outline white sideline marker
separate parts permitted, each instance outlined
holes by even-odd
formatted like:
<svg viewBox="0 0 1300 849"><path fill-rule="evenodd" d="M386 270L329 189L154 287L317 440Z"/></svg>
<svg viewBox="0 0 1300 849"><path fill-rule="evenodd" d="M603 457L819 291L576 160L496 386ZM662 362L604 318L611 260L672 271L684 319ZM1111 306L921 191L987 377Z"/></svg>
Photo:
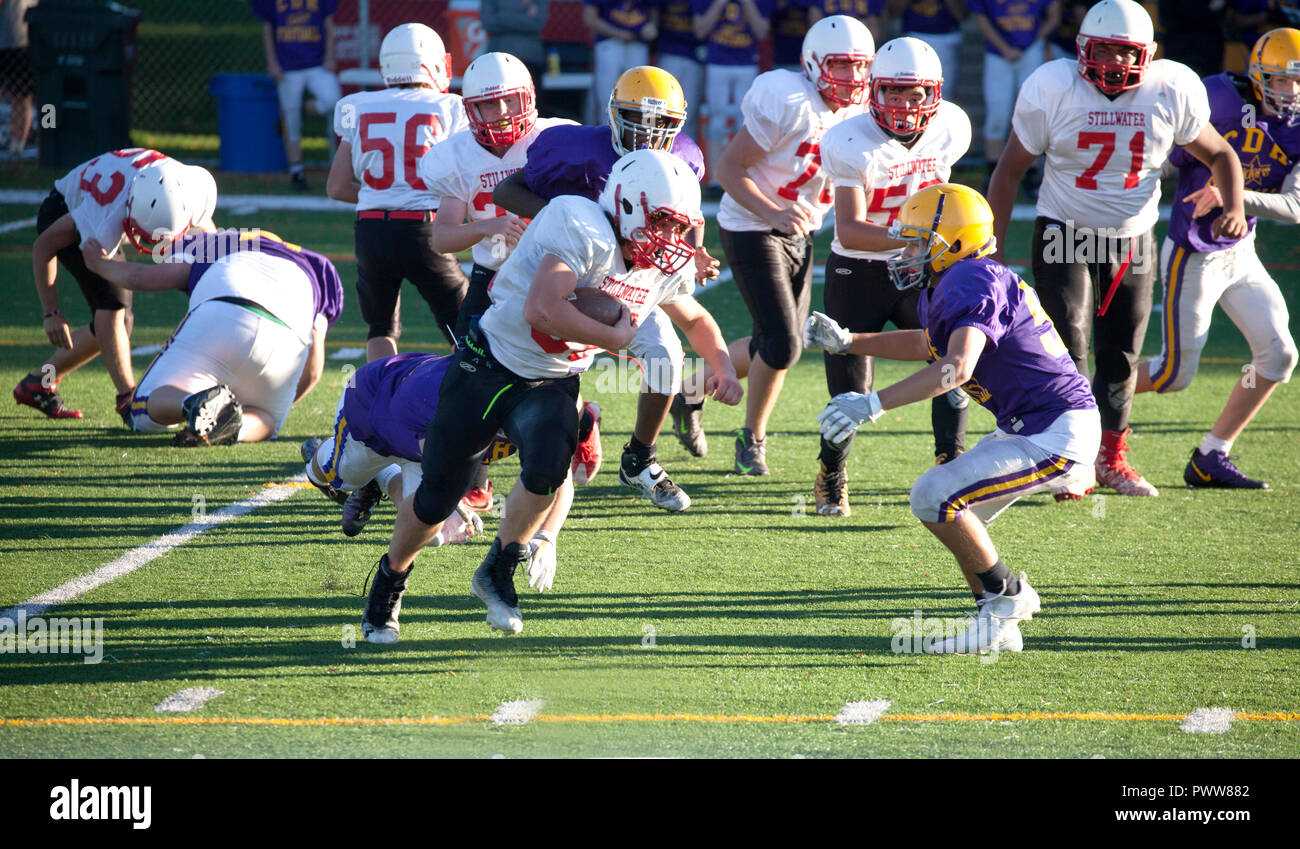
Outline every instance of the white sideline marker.
<svg viewBox="0 0 1300 849"><path fill-rule="evenodd" d="M302 490L298 484L306 481L306 474L299 474L278 485L270 487L243 501L228 505L127 552L118 558L89 573L73 579L10 608L0 611L0 622L8 621L13 628L20 610L29 618L40 615L50 608L70 601L100 586L136 570L211 529L248 514L260 508L283 500Z"/></svg>
<svg viewBox="0 0 1300 849"><path fill-rule="evenodd" d="M34 226L37 220L35 217L6 222L0 225L0 233L8 233Z"/></svg>
<svg viewBox="0 0 1300 849"><path fill-rule="evenodd" d="M498 726L508 725L517 726L525 725L533 719L545 705L545 700L536 699L532 700L514 700L502 702L488 721Z"/></svg>
<svg viewBox="0 0 1300 849"><path fill-rule="evenodd" d="M1184 720L1180 726L1180 730L1189 733L1225 734L1229 731L1235 711L1228 708L1198 708L1190 713Z"/></svg>
<svg viewBox="0 0 1300 849"><path fill-rule="evenodd" d="M877 721L888 709L893 703L889 700L871 700L846 703L833 721L842 726L868 725Z"/></svg>
<svg viewBox="0 0 1300 849"><path fill-rule="evenodd" d="M353 360L364 356L367 350L362 347L342 347L329 355L326 359L333 360Z"/></svg>
<svg viewBox="0 0 1300 849"><path fill-rule="evenodd" d="M188 713L199 709L205 705L208 701L224 694L223 690L210 687L199 687L185 689L171 694L153 708L156 712L167 713Z"/></svg>

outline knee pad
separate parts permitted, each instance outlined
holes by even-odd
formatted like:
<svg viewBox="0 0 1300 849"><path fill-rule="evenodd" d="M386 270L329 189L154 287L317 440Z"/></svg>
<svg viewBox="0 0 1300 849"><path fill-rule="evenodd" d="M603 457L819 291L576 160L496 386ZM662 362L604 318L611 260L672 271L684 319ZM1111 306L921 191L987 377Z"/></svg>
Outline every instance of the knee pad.
<svg viewBox="0 0 1300 849"><path fill-rule="evenodd" d="M426 525L435 525L445 520L455 509L463 493L446 494L447 487L437 487L426 477L421 482L414 495L414 499L412 503L414 515Z"/></svg>
<svg viewBox="0 0 1300 849"><path fill-rule="evenodd" d="M793 366L798 359L802 351L802 339L796 335L773 334L766 334L760 337L756 337L757 353L767 365L774 369L788 369Z"/></svg>
<svg viewBox="0 0 1300 849"><path fill-rule="evenodd" d="M1287 383L1297 364L1297 348L1295 342L1288 335L1286 339L1274 338L1266 350L1253 356L1252 363L1260 376L1278 383Z"/></svg>
<svg viewBox="0 0 1300 849"><path fill-rule="evenodd" d="M553 442L533 452L521 452L521 462L520 481L527 491L536 495L549 495L555 492L565 481L569 473L577 442L565 439Z"/></svg>
<svg viewBox="0 0 1300 849"><path fill-rule="evenodd" d="M394 316L384 320L379 320L369 323L368 330L367 340L383 337L389 337L395 339L399 339L401 334L401 328L400 321Z"/></svg>
<svg viewBox="0 0 1300 849"><path fill-rule="evenodd" d="M941 522L941 512L943 504L950 494L944 480L945 476L942 471L943 466L935 466L925 473L914 483L909 495L909 505L914 516L923 522Z"/></svg>

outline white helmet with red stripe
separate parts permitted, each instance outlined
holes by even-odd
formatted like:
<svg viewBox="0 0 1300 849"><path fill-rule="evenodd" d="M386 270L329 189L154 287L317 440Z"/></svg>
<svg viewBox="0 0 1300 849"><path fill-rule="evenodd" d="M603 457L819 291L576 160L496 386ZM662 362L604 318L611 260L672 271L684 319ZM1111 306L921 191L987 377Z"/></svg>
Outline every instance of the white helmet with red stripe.
<svg viewBox="0 0 1300 849"><path fill-rule="evenodd" d="M129 241L141 252L153 251L182 237L203 214L208 200L207 189L189 166L171 158L165 158L148 165L136 172L129 187L123 224L123 231ZM212 196L215 206L215 192Z"/></svg>
<svg viewBox="0 0 1300 849"><path fill-rule="evenodd" d="M600 206L613 221L620 240L629 247L636 268L656 268L665 274L675 274L694 258L695 249L684 237L689 231L703 224L699 183L695 175L681 158L665 151L642 148L622 156L614 165L599 198Z"/></svg>
<svg viewBox="0 0 1300 849"><path fill-rule="evenodd" d="M188 182L192 186L191 190L196 201L194 208L195 213L191 223L194 227L202 229L211 225L217 202L218 192L214 178L208 170L200 166L190 165Z"/></svg>
<svg viewBox="0 0 1300 849"><path fill-rule="evenodd" d="M405 84L426 84L443 93L449 91L452 72L452 59L438 34L426 25L417 23L407 23L395 27L385 36L380 48L379 59L380 71L386 85L391 86Z"/></svg>
<svg viewBox="0 0 1300 849"><path fill-rule="evenodd" d="M936 51L927 43L917 38L901 37L890 41L882 47L873 63L870 87L870 110L878 124L893 135L910 136L924 131L941 103L943 79L942 64ZM911 88L921 87L924 92L920 102L892 102L883 89L887 86Z"/></svg>
<svg viewBox="0 0 1300 849"><path fill-rule="evenodd" d="M1080 26L1076 41L1078 56L1078 72L1105 94L1112 96L1140 86L1156 49L1153 26L1150 16L1142 6L1133 0L1102 0L1089 9ZM1103 43L1130 48L1138 55L1132 64L1098 59L1094 56L1095 48Z"/></svg>
<svg viewBox="0 0 1300 849"><path fill-rule="evenodd" d="M476 139L482 144L490 146L508 146L526 136L532 129L537 119L535 88L530 72L519 59L509 53L491 52L479 56L470 63L463 76L462 95L471 129ZM483 108L486 104L508 100L508 110L491 118L484 116Z"/></svg>
<svg viewBox="0 0 1300 849"><path fill-rule="evenodd" d="M814 84L828 101L840 107L861 103L866 92L870 65L875 55L875 45L870 30L858 19L845 15L833 15L821 19L810 27L804 37L801 50L801 64L806 77ZM848 69L842 63L866 63L856 68ZM830 65L834 61L840 66L834 70Z"/></svg>

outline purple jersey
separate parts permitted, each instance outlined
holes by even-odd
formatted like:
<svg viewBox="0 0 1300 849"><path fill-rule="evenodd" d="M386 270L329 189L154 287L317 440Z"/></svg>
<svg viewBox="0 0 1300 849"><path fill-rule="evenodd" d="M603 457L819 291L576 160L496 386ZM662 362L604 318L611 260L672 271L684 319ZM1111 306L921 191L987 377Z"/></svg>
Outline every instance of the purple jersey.
<svg viewBox="0 0 1300 849"><path fill-rule="evenodd" d="M694 37L693 20L690 0L659 0L659 34L656 44L656 50L661 55L674 55L695 59L699 41ZM697 104L687 104L692 108L698 108Z"/></svg>
<svg viewBox="0 0 1300 849"><path fill-rule="evenodd" d="M1048 8L1054 0L969 0L968 7L971 13L985 15L1007 44L1012 47L1023 50L1033 44ZM999 51L991 43L986 41L986 53L1000 55Z"/></svg>
<svg viewBox="0 0 1300 849"><path fill-rule="evenodd" d="M902 29L903 33L946 34L960 29L961 24L952 15L945 0L909 0L902 13Z"/></svg>
<svg viewBox="0 0 1300 849"><path fill-rule="evenodd" d="M234 252L254 251L292 262L304 272L311 283L313 297L314 315L324 315L330 327L342 313L344 295L339 276L331 261L323 255L284 241L277 236L265 231L246 231L220 230L214 233L200 233L183 237L172 250L173 254L193 258L186 290L190 295L205 272L222 257Z"/></svg>
<svg viewBox="0 0 1300 849"><path fill-rule="evenodd" d="M707 64L738 66L758 64L758 42L749 26L738 0L728 0L712 29L705 37ZM759 16L770 19L776 8L776 0L754 0ZM704 16L714 0L691 0L693 15Z"/></svg>
<svg viewBox="0 0 1300 849"><path fill-rule="evenodd" d="M619 155L612 145L612 130L607 126L593 127L573 125L563 125L549 128L540 133L528 150L528 158L524 168L525 183L532 192L547 200L563 195L578 195L596 202ZM682 132L673 139L670 151L686 162L700 180L705 173L702 153L695 142Z"/></svg>
<svg viewBox="0 0 1300 849"><path fill-rule="evenodd" d="M998 427L1009 434L1030 435L1043 432L1059 415L1070 410L1097 409L1089 383L1082 377L1033 290L1007 267L988 258L972 258L958 261L939 278L935 288L923 291L918 302L919 319L934 361L946 355L950 337L959 327L970 326L984 333L988 340L971 377L961 388L995 416Z"/></svg>
<svg viewBox="0 0 1300 849"><path fill-rule="evenodd" d="M252 0L252 11L255 16L271 24L277 61L283 71L300 70L323 65L325 50L325 19L337 11L338 0Z"/></svg>
<svg viewBox="0 0 1300 849"><path fill-rule="evenodd" d="M414 462L421 462L420 442L436 412L443 378L454 355L436 355L410 352L383 358L368 363L355 372L352 385L344 395L342 417L350 434L377 453Z"/></svg>
<svg viewBox="0 0 1300 849"><path fill-rule="evenodd" d="M1249 82L1245 77L1225 73L1207 77L1204 81L1211 109L1210 123L1232 147L1241 161L1245 190L1267 193L1277 193L1300 155L1300 125L1292 127L1277 117L1266 116L1261 106L1254 101ZM1227 248L1239 240L1213 235L1212 226L1222 211L1219 207L1193 221L1190 216L1193 205L1185 202L1186 196L1204 187L1211 178L1209 168L1180 147L1170 153L1170 162L1179 169L1179 180L1173 203L1169 234L1174 243L1194 252L1207 252ZM1254 110L1254 127L1243 126L1243 118ZM1247 217L1248 227L1253 230L1256 218Z"/></svg>
<svg viewBox="0 0 1300 849"><path fill-rule="evenodd" d="M771 20L771 30L773 42L773 64L778 67L801 65L801 54L802 42L810 25L810 7L820 7L820 0L777 0L775 12Z"/></svg>
<svg viewBox="0 0 1300 849"><path fill-rule="evenodd" d="M635 40L640 31L649 20L649 9L652 4L631 0L584 0L584 5L597 8L599 18L609 25L632 35ZM596 36L595 40L608 39L612 36Z"/></svg>

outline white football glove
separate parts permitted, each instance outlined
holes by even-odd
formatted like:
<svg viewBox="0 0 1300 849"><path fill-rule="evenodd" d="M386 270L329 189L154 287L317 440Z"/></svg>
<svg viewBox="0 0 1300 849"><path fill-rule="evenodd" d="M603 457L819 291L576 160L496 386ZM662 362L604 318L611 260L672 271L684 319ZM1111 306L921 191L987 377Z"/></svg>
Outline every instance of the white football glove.
<svg viewBox="0 0 1300 849"><path fill-rule="evenodd" d="M807 320L804 329L804 347L823 349L827 354L843 354L847 352L852 342L852 333L840 325L833 319L821 312L814 311Z"/></svg>
<svg viewBox="0 0 1300 849"><path fill-rule="evenodd" d="M849 392L834 396L818 417L821 434L832 443L842 442L856 431L861 424L868 422L874 423L884 413L878 394L874 391L868 394Z"/></svg>
<svg viewBox="0 0 1300 849"><path fill-rule="evenodd" d="M431 542L429 547L437 547L448 544L457 544L465 542L483 531L483 523L481 517L462 499L457 505L455 512L445 521L442 527Z"/></svg>
<svg viewBox="0 0 1300 849"><path fill-rule="evenodd" d="M529 587L535 587L540 594L552 587L556 570L556 548L555 537L545 530L539 530L529 544L529 557L526 568L529 579Z"/></svg>

